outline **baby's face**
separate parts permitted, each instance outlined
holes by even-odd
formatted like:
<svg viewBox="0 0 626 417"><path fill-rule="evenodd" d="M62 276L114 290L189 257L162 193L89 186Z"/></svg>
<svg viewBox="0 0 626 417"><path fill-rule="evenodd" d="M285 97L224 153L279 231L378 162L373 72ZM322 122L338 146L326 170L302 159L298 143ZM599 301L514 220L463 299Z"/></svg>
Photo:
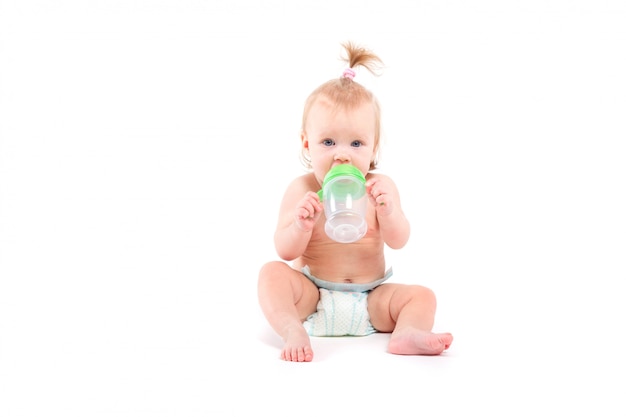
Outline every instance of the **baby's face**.
<svg viewBox="0 0 626 417"><path fill-rule="evenodd" d="M365 102L353 108L347 109L336 107L326 99L321 97L312 105L307 119L306 130L302 138L304 147L308 148L314 173L320 185L326 173L335 165L345 163L354 165L366 176L375 152L375 132L376 126L374 106L370 103Z"/></svg>

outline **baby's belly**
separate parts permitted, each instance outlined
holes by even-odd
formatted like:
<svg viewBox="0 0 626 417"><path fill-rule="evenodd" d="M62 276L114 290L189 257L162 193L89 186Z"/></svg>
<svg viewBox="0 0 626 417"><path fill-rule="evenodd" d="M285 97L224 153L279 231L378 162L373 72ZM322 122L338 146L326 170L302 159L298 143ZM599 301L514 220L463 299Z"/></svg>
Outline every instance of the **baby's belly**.
<svg viewBox="0 0 626 417"><path fill-rule="evenodd" d="M308 265L312 275L322 280L340 283L364 284L383 278L385 271L384 246L378 235L370 235L354 243L349 244L333 242L325 236L318 239L312 239L307 250L294 264L297 269Z"/></svg>
<svg viewBox="0 0 626 417"><path fill-rule="evenodd" d="M385 264L384 259L371 259L366 261L354 262L342 260L336 260L332 262L316 262L310 259L308 263L303 259L304 263L298 267L308 266L312 275L323 280L333 282L342 283L365 284L382 278L385 274Z"/></svg>

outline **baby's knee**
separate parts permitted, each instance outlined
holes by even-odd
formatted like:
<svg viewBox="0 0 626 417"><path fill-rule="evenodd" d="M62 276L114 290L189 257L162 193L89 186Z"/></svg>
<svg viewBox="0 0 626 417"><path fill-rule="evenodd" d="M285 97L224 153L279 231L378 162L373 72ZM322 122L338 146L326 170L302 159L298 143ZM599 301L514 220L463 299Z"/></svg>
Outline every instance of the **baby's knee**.
<svg viewBox="0 0 626 417"><path fill-rule="evenodd" d="M412 285L408 287L412 298L418 300L422 303L426 303L436 305L436 296L433 290L429 288L423 286L417 285Z"/></svg>
<svg viewBox="0 0 626 417"><path fill-rule="evenodd" d="M259 272L259 281L263 281L270 280L281 275L282 271L284 274L285 268L290 268L288 265L281 261L272 261L267 263L262 266Z"/></svg>

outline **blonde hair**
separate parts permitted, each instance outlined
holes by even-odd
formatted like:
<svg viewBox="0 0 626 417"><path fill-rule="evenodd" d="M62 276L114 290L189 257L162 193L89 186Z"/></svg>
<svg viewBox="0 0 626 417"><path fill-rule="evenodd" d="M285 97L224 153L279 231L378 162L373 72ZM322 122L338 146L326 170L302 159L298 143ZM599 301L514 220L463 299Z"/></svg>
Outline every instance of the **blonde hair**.
<svg viewBox="0 0 626 417"><path fill-rule="evenodd" d="M304 132L310 109L321 95L339 107L347 109L351 109L365 102L371 102L374 108L375 117L374 157L370 164L370 169L375 169L378 161L381 131L380 122L380 105L374 94L345 73L339 78L330 80L321 85L312 92L305 102L302 121L302 132ZM379 75L379 70L383 63L379 57L370 51L351 42L341 44L348 56L342 58L348 65L350 69L360 66L364 67L374 75ZM301 154L301 161L307 169L311 169L311 162L310 157L303 148Z"/></svg>

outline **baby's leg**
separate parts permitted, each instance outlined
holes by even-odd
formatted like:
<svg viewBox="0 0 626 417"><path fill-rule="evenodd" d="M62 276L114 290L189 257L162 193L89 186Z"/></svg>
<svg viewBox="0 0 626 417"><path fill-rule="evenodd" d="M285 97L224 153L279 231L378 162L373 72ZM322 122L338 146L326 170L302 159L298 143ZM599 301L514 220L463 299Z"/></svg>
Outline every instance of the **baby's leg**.
<svg viewBox="0 0 626 417"><path fill-rule="evenodd" d="M384 284L372 291L368 297L368 308L372 325L380 332L392 332L388 347L389 353L409 355L437 355L448 349L454 339L450 333L432 333L436 308L436 301L434 293L427 288L414 285L390 284Z"/></svg>
<svg viewBox="0 0 626 417"><path fill-rule="evenodd" d="M314 358L309 337L302 324L305 319L316 310L317 303L319 299L319 290L309 279L283 262L270 262L263 266L259 274L258 295L261 308L270 325L282 338L284 342L281 358L287 361L308 362Z"/></svg>

